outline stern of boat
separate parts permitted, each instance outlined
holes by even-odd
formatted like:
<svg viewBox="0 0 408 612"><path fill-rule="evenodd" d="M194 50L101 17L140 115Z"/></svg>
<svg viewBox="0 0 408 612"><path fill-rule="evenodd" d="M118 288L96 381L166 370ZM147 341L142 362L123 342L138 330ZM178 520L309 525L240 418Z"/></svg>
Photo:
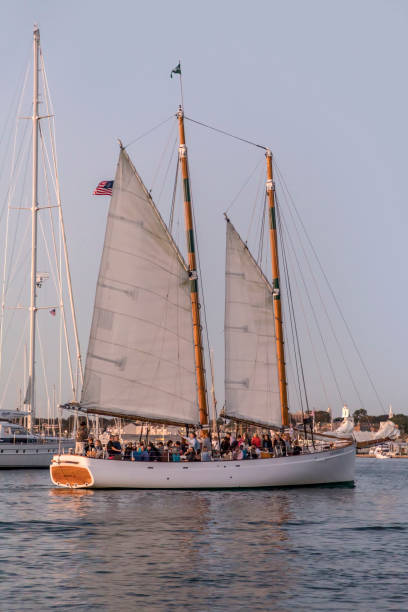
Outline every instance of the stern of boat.
<svg viewBox="0 0 408 612"><path fill-rule="evenodd" d="M89 459L85 457L73 455L54 455L50 467L50 474L52 482L57 486L69 488L87 488L92 487L94 483L94 479L89 468Z"/></svg>

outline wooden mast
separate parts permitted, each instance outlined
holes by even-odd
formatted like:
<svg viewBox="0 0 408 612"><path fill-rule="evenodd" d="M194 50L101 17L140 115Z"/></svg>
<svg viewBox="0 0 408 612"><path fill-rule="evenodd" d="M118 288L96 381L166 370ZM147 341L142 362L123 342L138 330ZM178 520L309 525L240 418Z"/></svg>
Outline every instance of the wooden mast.
<svg viewBox="0 0 408 612"><path fill-rule="evenodd" d="M190 291L192 312L196 375L198 398L200 424L205 426L208 422L208 412L205 379L205 374L203 353L202 330L200 319L200 308L198 292L198 282L195 249L195 243L191 199L190 185L187 156L187 150L185 142L184 119L183 107L179 107L179 111L177 115L179 123L179 137L180 141L179 152L179 158L182 174L184 201L184 207L190 281Z"/></svg>
<svg viewBox="0 0 408 612"><path fill-rule="evenodd" d="M268 149L266 152L267 170L266 192L267 192L269 211L269 226L272 272L273 302L275 321L275 328L278 368L282 423L284 426L289 425L287 393L286 373L284 353L284 344L282 320L282 312L280 294L280 282L276 223L275 200L275 185L273 180L272 157L272 152Z"/></svg>

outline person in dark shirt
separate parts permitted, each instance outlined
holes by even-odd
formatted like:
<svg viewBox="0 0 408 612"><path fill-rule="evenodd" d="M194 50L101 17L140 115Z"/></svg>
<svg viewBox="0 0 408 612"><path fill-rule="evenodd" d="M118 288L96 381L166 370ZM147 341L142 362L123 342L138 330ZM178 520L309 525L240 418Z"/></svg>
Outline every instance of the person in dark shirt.
<svg viewBox="0 0 408 612"><path fill-rule="evenodd" d="M229 452L230 448L230 439L228 433L223 439L221 442L220 451L221 456L222 456L228 452Z"/></svg>
<svg viewBox="0 0 408 612"><path fill-rule="evenodd" d="M185 454L185 459L188 461L195 461L196 457L196 452L192 446L190 446Z"/></svg>
<svg viewBox="0 0 408 612"><path fill-rule="evenodd" d="M75 454L80 455L85 455L85 445L88 438L88 428L85 420L82 420L79 425L77 430L76 437L76 441Z"/></svg>
<svg viewBox="0 0 408 612"><path fill-rule="evenodd" d="M151 443L149 443L147 447L147 451L149 456L149 461L158 461L159 459L159 455L157 450L155 446Z"/></svg>
<svg viewBox="0 0 408 612"><path fill-rule="evenodd" d="M119 436L116 435L114 436L111 435L109 441L107 445L107 451L109 459L121 459L121 454L122 450L121 445L119 440Z"/></svg>
<svg viewBox="0 0 408 612"><path fill-rule="evenodd" d="M93 437L89 436L87 441L85 445L85 452L86 456L90 456L93 451L95 450L95 446Z"/></svg>
<svg viewBox="0 0 408 612"><path fill-rule="evenodd" d="M132 449L132 443L127 443L125 448L124 453L123 459L126 461L131 461Z"/></svg>
<svg viewBox="0 0 408 612"><path fill-rule="evenodd" d="M273 450L272 443L270 436L268 434L264 434L263 437L262 442L262 446L263 450L270 452Z"/></svg>

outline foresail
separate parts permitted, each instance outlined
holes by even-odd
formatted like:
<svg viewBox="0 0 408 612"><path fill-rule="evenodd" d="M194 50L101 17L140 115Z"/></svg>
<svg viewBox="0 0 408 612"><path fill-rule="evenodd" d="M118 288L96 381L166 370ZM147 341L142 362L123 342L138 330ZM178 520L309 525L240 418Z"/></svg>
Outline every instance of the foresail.
<svg viewBox="0 0 408 612"><path fill-rule="evenodd" d="M231 223L227 219L226 258L225 334L225 414L235 419L268 425L280 425L282 421L280 403L273 304L273 292L272 288Z"/></svg>
<svg viewBox="0 0 408 612"><path fill-rule="evenodd" d="M156 208L125 151L121 149L109 212L104 245L97 286L81 403L84 408L104 414L114 414L157 421L179 423L196 423L198 419L197 399L188 270L185 263Z"/></svg>

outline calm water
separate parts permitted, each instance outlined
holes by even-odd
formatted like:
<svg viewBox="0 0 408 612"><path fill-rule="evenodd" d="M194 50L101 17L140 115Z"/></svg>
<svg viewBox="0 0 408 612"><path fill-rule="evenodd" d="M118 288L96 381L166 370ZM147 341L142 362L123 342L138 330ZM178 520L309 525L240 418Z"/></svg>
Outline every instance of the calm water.
<svg viewBox="0 0 408 612"><path fill-rule="evenodd" d="M408 460L360 460L356 461L358 479L356 488L315 488L284 490L221 492L68 491L52 489L46 471L0 471L0 609L5 611L40 610L137 610L139 606L153 610L271 610L275 611L334 610L408 610L407 554L408 550Z"/></svg>

